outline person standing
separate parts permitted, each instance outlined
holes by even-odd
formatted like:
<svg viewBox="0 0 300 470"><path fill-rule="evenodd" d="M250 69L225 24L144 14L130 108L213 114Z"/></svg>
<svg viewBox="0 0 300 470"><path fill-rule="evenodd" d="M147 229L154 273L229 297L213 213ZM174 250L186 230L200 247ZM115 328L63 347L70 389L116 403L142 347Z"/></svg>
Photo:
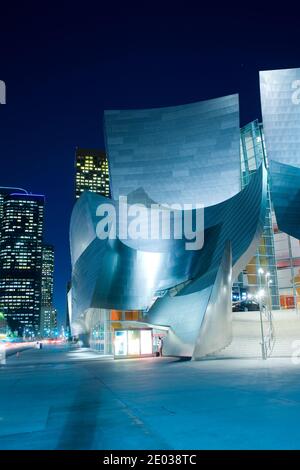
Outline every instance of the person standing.
<svg viewBox="0 0 300 470"><path fill-rule="evenodd" d="M158 348L159 356L162 357L163 353L163 339L164 338L160 337L158 339Z"/></svg>

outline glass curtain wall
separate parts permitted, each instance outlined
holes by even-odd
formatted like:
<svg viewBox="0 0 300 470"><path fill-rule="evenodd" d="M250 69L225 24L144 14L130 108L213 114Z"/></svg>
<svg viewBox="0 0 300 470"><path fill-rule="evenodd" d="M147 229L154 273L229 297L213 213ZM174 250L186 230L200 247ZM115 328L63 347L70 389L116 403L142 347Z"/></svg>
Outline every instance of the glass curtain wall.
<svg viewBox="0 0 300 470"><path fill-rule="evenodd" d="M243 272L239 276L233 286L233 298L242 300L247 298L256 297L261 289L269 293L272 305L272 309L280 309L277 272L275 253L270 192L268 183L267 199L268 197L265 225L263 234L261 238L260 244L255 255L250 261ZM243 189L249 182L253 174L264 160L267 165L262 125L256 120L241 128L241 185ZM262 269L264 274L259 274ZM265 277L268 272L268 278Z"/></svg>
<svg viewBox="0 0 300 470"><path fill-rule="evenodd" d="M273 214L274 242L275 240L275 251L277 263L277 271L280 300L281 309L296 309L300 312L300 242L298 239L291 237L285 233L280 231L277 226L275 214Z"/></svg>

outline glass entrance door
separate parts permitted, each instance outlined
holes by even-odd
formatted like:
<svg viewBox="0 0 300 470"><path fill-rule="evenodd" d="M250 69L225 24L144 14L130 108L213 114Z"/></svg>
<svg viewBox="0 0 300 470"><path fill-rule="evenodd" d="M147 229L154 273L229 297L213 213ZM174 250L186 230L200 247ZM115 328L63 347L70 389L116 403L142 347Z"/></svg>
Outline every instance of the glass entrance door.
<svg viewBox="0 0 300 470"><path fill-rule="evenodd" d="M152 329L131 329L129 330L115 330L115 340L114 342L115 356L131 356L133 357L147 355L151 355L153 351L153 346Z"/></svg>
<svg viewBox="0 0 300 470"><path fill-rule="evenodd" d="M127 331L125 330L122 331L120 330L116 331L115 332L115 345L114 343L115 349L115 355L118 356L127 356L128 345L127 336Z"/></svg>

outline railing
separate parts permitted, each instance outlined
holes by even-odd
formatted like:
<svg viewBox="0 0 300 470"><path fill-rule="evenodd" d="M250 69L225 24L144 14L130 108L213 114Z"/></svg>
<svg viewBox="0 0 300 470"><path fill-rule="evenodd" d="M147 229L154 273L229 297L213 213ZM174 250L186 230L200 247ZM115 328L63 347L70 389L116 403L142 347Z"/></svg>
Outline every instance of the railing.
<svg viewBox="0 0 300 470"><path fill-rule="evenodd" d="M262 356L264 360L271 356L273 351L276 339L275 335L275 331L272 312L267 306L263 305L261 308L261 316L262 338L261 346L262 348Z"/></svg>

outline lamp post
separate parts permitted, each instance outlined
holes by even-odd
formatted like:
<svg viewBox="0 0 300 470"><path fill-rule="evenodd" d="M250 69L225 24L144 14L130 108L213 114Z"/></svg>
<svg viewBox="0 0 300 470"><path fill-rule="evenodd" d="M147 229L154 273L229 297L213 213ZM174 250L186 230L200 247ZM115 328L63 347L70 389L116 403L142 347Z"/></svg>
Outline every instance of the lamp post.
<svg viewBox="0 0 300 470"><path fill-rule="evenodd" d="M269 279L268 284L269 297L270 305L270 311L272 311L272 297L271 293L270 286L273 282L272 279Z"/></svg>
<svg viewBox="0 0 300 470"><path fill-rule="evenodd" d="M260 316L261 336L262 359L266 359L265 349L264 334L263 324L262 315L262 303L263 291L262 286L261 277L264 273L264 270L261 268L258 269L259 279L259 284L260 288L259 293L259 300Z"/></svg>
<svg viewBox="0 0 300 470"><path fill-rule="evenodd" d="M270 273L268 272L265 274L266 282L267 289L268 301L270 312L272 309L272 302L271 298L270 285L273 281L270 278Z"/></svg>

